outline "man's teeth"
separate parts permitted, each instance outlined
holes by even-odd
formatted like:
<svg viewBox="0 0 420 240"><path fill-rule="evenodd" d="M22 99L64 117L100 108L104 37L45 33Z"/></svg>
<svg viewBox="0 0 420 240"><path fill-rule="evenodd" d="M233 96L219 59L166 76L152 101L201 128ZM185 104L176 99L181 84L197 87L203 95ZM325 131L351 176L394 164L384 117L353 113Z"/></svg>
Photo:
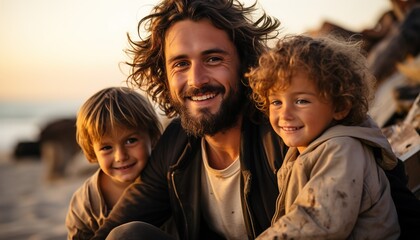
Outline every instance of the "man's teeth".
<svg viewBox="0 0 420 240"><path fill-rule="evenodd" d="M196 101L202 101L213 98L217 95L213 93L211 94L207 94L199 96L193 96L192 95L191 100Z"/></svg>

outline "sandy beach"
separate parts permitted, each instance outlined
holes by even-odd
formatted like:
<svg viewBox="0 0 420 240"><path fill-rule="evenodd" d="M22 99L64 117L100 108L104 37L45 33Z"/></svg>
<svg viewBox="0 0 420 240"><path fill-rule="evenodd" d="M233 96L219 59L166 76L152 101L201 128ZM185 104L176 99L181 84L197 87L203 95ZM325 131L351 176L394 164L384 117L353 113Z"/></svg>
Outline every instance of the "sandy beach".
<svg viewBox="0 0 420 240"><path fill-rule="evenodd" d="M69 202L73 193L83 182L88 175L75 173L86 166L83 162L84 159L80 159L75 164L74 173L65 178L49 182L44 179L45 167L40 159L26 159L15 161L12 159L11 154L1 152L0 157L0 240L64 240L67 236L65 225L65 218ZM87 166L91 168L96 166Z"/></svg>

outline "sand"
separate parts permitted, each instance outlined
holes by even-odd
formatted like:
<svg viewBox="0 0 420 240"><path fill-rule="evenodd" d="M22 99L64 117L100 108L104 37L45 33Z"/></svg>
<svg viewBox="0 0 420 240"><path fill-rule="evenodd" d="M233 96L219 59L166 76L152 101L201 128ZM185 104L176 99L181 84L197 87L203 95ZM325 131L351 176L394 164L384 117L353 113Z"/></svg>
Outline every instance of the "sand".
<svg viewBox="0 0 420 240"><path fill-rule="evenodd" d="M14 161L7 152L0 154L0 239L3 240L24 240L59 240L68 238L65 226L65 219L70 199L73 193L83 182L87 178L88 174L72 174L64 178L50 182L46 181L44 177L45 167L40 159L29 159ZM79 169L80 165L75 164ZM80 159L81 162L86 159ZM90 165L90 168L95 167Z"/></svg>

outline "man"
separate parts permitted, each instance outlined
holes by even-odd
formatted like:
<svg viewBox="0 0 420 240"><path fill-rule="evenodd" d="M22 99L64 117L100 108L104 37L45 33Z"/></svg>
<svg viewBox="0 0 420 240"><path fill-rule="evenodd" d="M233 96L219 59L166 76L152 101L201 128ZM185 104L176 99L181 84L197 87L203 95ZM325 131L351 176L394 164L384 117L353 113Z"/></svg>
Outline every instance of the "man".
<svg viewBox="0 0 420 240"><path fill-rule="evenodd" d="M248 99L250 89L244 76L249 67L257 64L258 57L266 48L266 41L275 37L280 24L277 19L269 17L263 13L254 21L250 20L257 16L255 5L245 7L235 0L164 0L154 8L153 12L139 21L139 32L145 31L151 34L136 41L130 39L133 55L131 83L147 92L169 117L178 117L166 129L154 150L148 165L142 173L141 182L134 183L111 212L108 219L96 233L94 239L104 239L113 228L120 226L113 231L112 237L123 239L147 238L148 234L157 238L170 238L158 229L144 223L160 226L172 217L179 239L253 239L270 226L278 193L276 172L280 167L286 148L280 138L276 135L267 122ZM142 221L142 223L125 224L132 221Z"/></svg>
<svg viewBox="0 0 420 240"><path fill-rule="evenodd" d="M180 239L215 239L220 238L239 239L254 238L270 225L278 192L275 172L281 164L285 150L284 145L248 99L249 89L245 84L244 72L257 63L258 56L266 48L265 41L276 36L280 22L263 14L254 24L250 19L256 8L242 6L239 2L230 0L199 1L167 0L155 7L152 14L142 19L138 26L145 26L151 35L138 42L130 40L134 59L131 80L149 94L169 117L180 115L180 120L173 121L165 131L141 177L142 183L135 183L111 213L108 220L97 233L96 238L103 239L112 228L130 221L139 220L160 226L172 215ZM126 228L120 232L128 233ZM136 225L137 235L140 230Z"/></svg>

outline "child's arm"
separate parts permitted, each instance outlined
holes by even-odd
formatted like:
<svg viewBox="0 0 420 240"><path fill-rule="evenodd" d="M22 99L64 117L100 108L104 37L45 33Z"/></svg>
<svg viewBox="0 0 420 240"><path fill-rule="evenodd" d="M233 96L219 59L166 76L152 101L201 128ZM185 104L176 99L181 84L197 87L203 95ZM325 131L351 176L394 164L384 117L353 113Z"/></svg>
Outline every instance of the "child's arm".
<svg viewBox="0 0 420 240"><path fill-rule="evenodd" d="M94 234L92 227L86 222L91 222L91 217L86 211L84 205L80 200L80 195L81 191L79 189L73 196L68 211L65 222L68 233L67 238L68 240L73 239L79 239L81 240L86 239L90 239Z"/></svg>
<svg viewBox="0 0 420 240"><path fill-rule="evenodd" d="M161 175L154 171L153 166L151 166L154 159L151 159L147 166L141 174L147 173L152 178L147 178L147 181L136 181L128 187L106 219L99 229L95 232L95 236L90 239L104 239L112 229L122 224L134 221L143 221L154 225L159 226L169 217L170 212L170 207L169 203L167 186L166 182L156 184L164 178L155 177L152 175Z"/></svg>
<svg viewBox="0 0 420 240"><path fill-rule="evenodd" d="M162 225L170 216L171 212L167 176L170 163L168 161L173 159L177 159L180 153L173 153L174 149L181 151L184 149L175 145L186 146L186 137L179 137L181 129L179 122L176 124L170 124L166 129L152 153L151 157L146 167L141 174L142 181L136 181L128 187L111 212L108 217L96 232L92 239L104 239L112 229L122 224L134 221L143 221L158 226ZM176 143L172 139L177 139Z"/></svg>
<svg viewBox="0 0 420 240"><path fill-rule="evenodd" d="M66 225L68 232L68 239L89 239L93 236L95 231L104 220L107 211L104 200L103 200L98 187L98 180L100 172L98 169L95 174L88 178L74 193L71 199L68 212L66 218Z"/></svg>
<svg viewBox="0 0 420 240"><path fill-rule="evenodd" d="M272 226L260 235L258 239L293 239L347 239L356 225L364 225L358 221L360 216L372 206L377 205L381 198L391 198L385 195L387 191L381 188L387 185L375 184L379 178L381 183L387 179L376 164L369 148L363 146L359 141L354 139L349 143L348 138L340 138L346 141L339 140L329 141L327 145L320 146L316 151L305 155L294 163L290 179L286 186L280 186L280 190L287 188L287 194L283 197L285 204L285 215L281 216ZM366 220L370 224L377 222L382 232L388 231L387 226L395 223L387 220L378 218L392 213L392 201L384 201L381 206L384 215L380 215ZM365 185L365 178L374 179L376 190ZM375 230L363 229L374 234ZM389 231L394 231L394 227L389 227ZM286 178L278 181L284 182Z"/></svg>
<svg viewBox="0 0 420 240"><path fill-rule="evenodd" d="M94 233L90 230L88 226L84 225L84 223L82 219L78 218L78 216L73 212L69 212L66 218L66 226L68 231L68 235L67 240L74 239L82 240L85 239L89 239L93 237Z"/></svg>

